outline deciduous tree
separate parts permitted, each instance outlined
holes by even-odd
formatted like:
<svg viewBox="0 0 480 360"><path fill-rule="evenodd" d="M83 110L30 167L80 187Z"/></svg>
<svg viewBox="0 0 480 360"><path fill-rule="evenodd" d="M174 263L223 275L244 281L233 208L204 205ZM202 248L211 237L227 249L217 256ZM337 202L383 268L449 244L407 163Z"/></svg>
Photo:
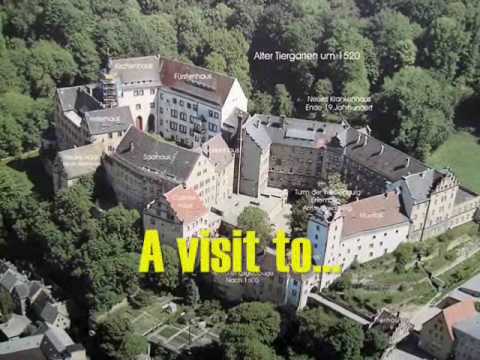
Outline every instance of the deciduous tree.
<svg viewBox="0 0 480 360"><path fill-rule="evenodd" d="M364 338L364 334L360 326L352 321L342 319L331 329L327 341L332 347L336 353L336 357L340 360L362 360L363 358L361 351L363 346Z"/></svg>
<svg viewBox="0 0 480 360"><path fill-rule="evenodd" d="M384 139L392 141L412 155L424 159L434 149L444 142L452 129L453 106L456 101L453 91L449 84L437 80L426 70L416 67L408 67L402 69L391 78L387 78L382 91L377 98L374 108L376 109L374 125L376 130Z"/></svg>
<svg viewBox="0 0 480 360"><path fill-rule="evenodd" d="M260 241L259 247L262 248L266 246L271 240L272 236L272 228L268 214L263 210L259 208L250 206L244 208L238 217L238 224L239 228L245 232L248 231L255 231L257 237Z"/></svg>
<svg viewBox="0 0 480 360"><path fill-rule="evenodd" d="M280 115L289 116L292 114L293 108L293 102L289 93L284 84L276 84L275 89L273 111L276 115Z"/></svg>

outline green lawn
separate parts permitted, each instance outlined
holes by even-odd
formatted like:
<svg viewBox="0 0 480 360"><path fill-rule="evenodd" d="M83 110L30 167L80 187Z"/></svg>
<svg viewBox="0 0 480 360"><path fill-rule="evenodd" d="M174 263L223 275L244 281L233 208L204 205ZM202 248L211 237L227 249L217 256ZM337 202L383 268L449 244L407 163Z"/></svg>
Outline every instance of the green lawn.
<svg viewBox="0 0 480 360"><path fill-rule="evenodd" d="M427 160L427 164L439 168L448 166L452 168L462 184L474 191L480 192L480 139L465 131L460 131L451 135L448 140L435 151Z"/></svg>
<svg viewBox="0 0 480 360"><path fill-rule="evenodd" d="M18 157L5 159L0 160L0 166L7 166L15 171L24 173L32 184L32 188L33 192L38 194L42 200L48 200L52 198L53 194L53 188L52 181L49 175L46 173L39 155L38 151L30 151L32 152L25 153Z"/></svg>

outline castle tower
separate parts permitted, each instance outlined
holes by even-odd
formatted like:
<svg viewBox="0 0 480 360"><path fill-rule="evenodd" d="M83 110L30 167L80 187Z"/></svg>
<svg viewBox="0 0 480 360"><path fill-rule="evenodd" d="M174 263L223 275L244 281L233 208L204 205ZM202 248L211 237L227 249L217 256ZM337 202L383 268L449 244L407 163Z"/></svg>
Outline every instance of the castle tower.
<svg viewBox="0 0 480 360"><path fill-rule="evenodd" d="M343 225L343 221L342 210L338 208L329 208L325 206L321 206L309 220L307 230L307 236L313 244L313 263L316 265L327 266L333 266L340 265L341 244L340 244ZM319 287L321 289L330 285L340 274L331 273L321 273Z"/></svg>
<svg viewBox="0 0 480 360"><path fill-rule="evenodd" d="M118 101L117 86L116 81L113 77L108 74L104 74L103 79L101 79L102 97L103 102L107 108L112 108L118 106Z"/></svg>

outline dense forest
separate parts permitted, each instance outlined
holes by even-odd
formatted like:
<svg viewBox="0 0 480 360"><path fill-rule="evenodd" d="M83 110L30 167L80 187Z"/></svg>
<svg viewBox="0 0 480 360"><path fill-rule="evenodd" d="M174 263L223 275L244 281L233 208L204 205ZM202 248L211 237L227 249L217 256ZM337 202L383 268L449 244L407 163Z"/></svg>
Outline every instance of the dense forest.
<svg viewBox="0 0 480 360"><path fill-rule="evenodd" d="M67 86L94 81L108 57L137 56L157 53L230 74L238 78L249 96L251 111L311 118L329 118L325 112L311 114L304 112L307 96L351 96L372 97L372 111L337 113L358 125L369 124L377 136L423 159L446 139L454 127L455 114L464 107L477 105L480 91L480 4L478 0L279 0L178 1L166 0L15 0L4 0L0 12L0 157L15 155L38 146L41 131L47 127L52 117L52 98L56 86ZM253 55L258 51L314 52L323 53L347 51L359 54L358 60L278 61L257 61Z"/></svg>

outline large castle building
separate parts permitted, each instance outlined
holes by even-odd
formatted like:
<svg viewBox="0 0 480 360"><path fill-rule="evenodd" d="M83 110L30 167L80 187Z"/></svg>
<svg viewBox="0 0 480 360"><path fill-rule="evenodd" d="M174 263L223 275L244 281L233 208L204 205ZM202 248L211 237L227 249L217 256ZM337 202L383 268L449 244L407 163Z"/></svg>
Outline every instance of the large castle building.
<svg viewBox="0 0 480 360"><path fill-rule="evenodd" d="M242 146L240 174L240 190L253 196L264 191L267 186L285 188L291 190L316 189L319 180L327 180L330 175L338 173L358 196L356 200L342 206L322 206L309 221L307 233L314 246L314 262L319 265L341 265L345 270L355 261L363 263L394 251L401 242L418 241L441 234L452 228L473 220L480 203L480 196L460 185L454 174L448 169L436 170L371 136L369 129L353 129L348 123L334 124L266 115L253 115L242 128ZM320 278L320 289L329 285L339 274L323 274Z"/></svg>
<svg viewBox="0 0 480 360"><path fill-rule="evenodd" d="M188 147L200 145L225 129L232 131L236 126L235 109L247 111L248 101L238 81L231 77L202 68L157 56L140 57L110 60L101 80L102 96L104 104L108 107L120 107L127 106L130 110L138 129L162 135L165 139L170 139Z"/></svg>
<svg viewBox="0 0 480 360"><path fill-rule="evenodd" d="M472 220L480 202L479 196L461 185L449 169L435 170L414 158L374 138L369 128L355 129L346 122L330 123L258 114L251 116L246 113L248 101L236 79L191 65L157 56L110 60L98 83L57 90L55 122L57 152L52 171L56 192L69 186L81 177L94 172L99 165L103 167L119 203L142 212L145 228L158 228L165 243L175 244L176 237L189 237L197 235L200 229L207 227L214 231L236 228L239 214L247 206L257 206L269 214L271 222L285 228L288 216L287 191L319 189L319 182L326 182L332 174L338 174L357 195L356 200L344 205L319 208L309 221L307 231L314 248L314 262L318 265L341 265L345 270L355 261L365 262L392 252L404 241L420 241ZM237 298L246 297L261 299L303 307L312 287L328 287L338 274L275 274L260 284L239 285L218 280L225 293ZM268 248L260 261L273 270L274 253Z"/></svg>
<svg viewBox="0 0 480 360"><path fill-rule="evenodd" d="M137 208L140 212L153 200L180 185L188 189L194 190L202 200L207 208L224 200L232 193L233 185L233 158L227 145L220 135L214 136L202 146L194 149L189 149L167 142L163 139L145 133L135 127L131 127L113 153L104 155L103 163L108 179L116 194L119 202L130 208Z"/></svg>

